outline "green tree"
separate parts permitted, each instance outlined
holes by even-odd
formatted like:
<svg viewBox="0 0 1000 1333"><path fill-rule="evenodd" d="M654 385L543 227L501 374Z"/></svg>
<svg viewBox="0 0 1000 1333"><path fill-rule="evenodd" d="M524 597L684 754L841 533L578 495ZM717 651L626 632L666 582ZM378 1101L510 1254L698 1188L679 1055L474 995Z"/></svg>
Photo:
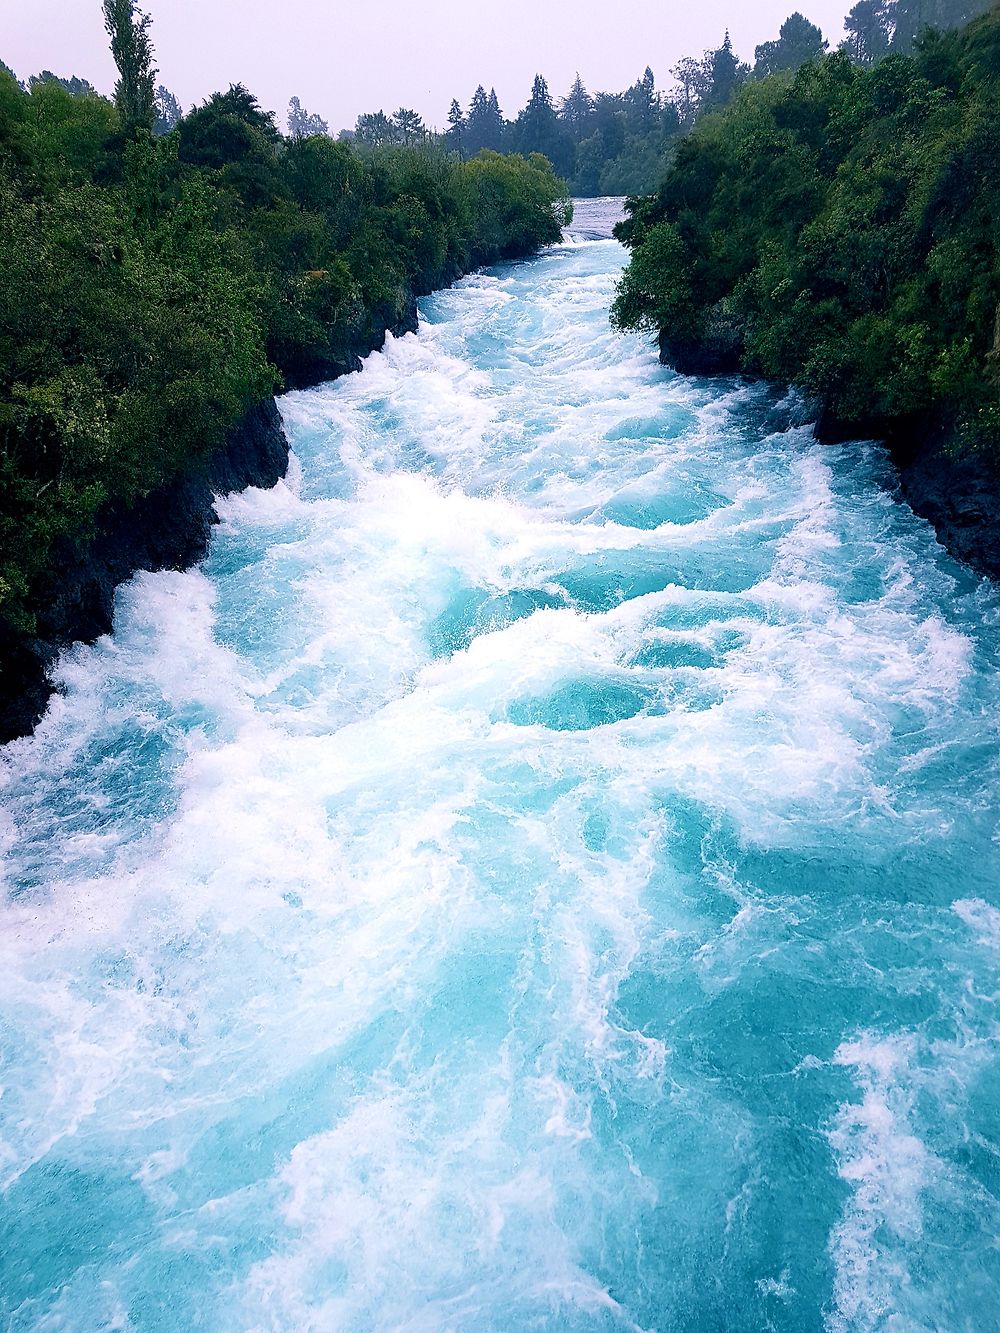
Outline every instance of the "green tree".
<svg viewBox="0 0 1000 1333"><path fill-rule="evenodd" d="M647 134L654 125L660 106L660 100L655 88L655 81L652 69L647 66L642 77L624 93L623 102L627 123L632 133Z"/></svg>
<svg viewBox="0 0 1000 1333"><path fill-rule="evenodd" d="M495 88L491 87L487 102L487 117L486 121L487 139L486 146L496 151L500 149L502 144L505 126L503 115L498 100Z"/></svg>
<svg viewBox="0 0 1000 1333"><path fill-rule="evenodd" d="M392 121L395 132L395 142L405 146L412 146L424 141L427 135L427 131L422 119L418 113L411 109L401 107L393 114Z"/></svg>
<svg viewBox="0 0 1000 1333"><path fill-rule="evenodd" d="M593 114L593 101L577 72L573 83L559 110L559 118L577 141L585 137Z"/></svg>
<svg viewBox="0 0 1000 1333"><path fill-rule="evenodd" d="M377 148L397 143L396 127L383 111L378 112L359 115L356 122L355 135L357 142L369 148Z"/></svg>
<svg viewBox="0 0 1000 1333"><path fill-rule="evenodd" d="M465 140L465 151L467 156L472 157L485 148L495 151L500 149L503 133L503 120L494 89L487 95L483 86L479 84L472 98L466 123Z"/></svg>
<svg viewBox="0 0 1000 1333"><path fill-rule="evenodd" d="M103 5L106 30L110 38L111 49L119 74L115 89L115 98L124 131L129 136L152 132L156 117L154 87L157 70L153 66L153 47L149 31L151 19L137 7L136 0L105 0Z"/></svg>
<svg viewBox="0 0 1000 1333"><path fill-rule="evenodd" d="M453 99L448 113L448 129L445 136L449 149L464 156L466 126L466 122L460 105L457 99Z"/></svg>
<svg viewBox="0 0 1000 1333"><path fill-rule="evenodd" d="M718 108L728 104L747 77L748 68L740 62L734 52L728 29L722 45L714 51L706 53L704 62L707 76L707 85L702 106L709 108Z"/></svg>
<svg viewBox="0 0 1000 1333"><path fill-rule="evenodd" d="M61 78L47 69L38 74L29 78L29 89L33 89L37 86L43 84L55 84L61 87L72 96L97 96L97 90L87 80L74 76L68 79Z"/></svg>
<svg viewBox="0 0 1000 1333"><path fill-rule="evenodd" d="M655 197L630 201L628 222L618 233L632 251L613 314L623 326L656 328L664 358L689 371L740 370L798 383L820 403L827 429L858 435L911 431L921 421L949 431L952 449L1000 449L1000 378L996 372L1000 271L996 262L996 219L1000 214L1000 163L995 108L1000 89L1000 8L958 32L921 40L914 53L860 67L844 51L804 65L795 76L754 80L723 110L702 120L678 148Z"/></svg>
<svg viewBox="0 0 1000 1333"><path fill-rule="evenodd" d="M545 79L540 75L536 75L533 82L532 93L526 106L518 115L512 130L511 143L514 149L526 157L538 153L548 158L559 174L570 176L573 167L574 151L572 139L560 123Z"/></svg>
<svg viewBox="0 0 1000 1333"><path fill-rule="evenodd" d="M794 12L781 26L778 39L764 43L756 48L754 74L758 78L785 71L793 72L809 61L821 58L830 44L824 39L821 29L809 21L800 12Z"/></svg>
<svg viewBox="0 0 1000 1333"><path fill-rule="evenodd" d="M928 29L947 31L965 24L992 8L995 0L895 0L893 9L894 31L892 45L894 50L908 52L912 50L923 33Z"/></svg>
<svg viewBox="0 0 1000 1333"><path fill-rule="evenodd" d="M679 89L674 100L682 125L689 126L693 124L701 108L707 100L712 87L712 62L707 57L701 60L686 56L670 71Z"/></svg>

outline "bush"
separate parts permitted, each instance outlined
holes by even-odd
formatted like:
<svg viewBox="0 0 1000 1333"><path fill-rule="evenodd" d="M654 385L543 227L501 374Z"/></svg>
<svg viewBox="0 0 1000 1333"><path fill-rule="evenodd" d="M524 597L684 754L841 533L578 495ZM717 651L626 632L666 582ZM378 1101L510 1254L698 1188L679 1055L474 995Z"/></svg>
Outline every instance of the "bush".
<svg viewBox="0 0 1000 1333"><path fill-rule="evenodd" d="M793 77L779 75L747 86L730 106L703 121L679 150L655 197L629 201L629 218L618 234L633 251L612 314L621 327L658 329L666 349L678 340L709 342L720 309L732 323L738 363L744 370L798 383L822 400L846 428L889 430L914 414L934 414L954 425L966 446L994 447L999 413L994 353L1000 288L995 229L1000 210L1000 130L995 113L1000 85L1000 13L995 10L960 32L927 36L912 56L895 55L871 69L857 68L842 53L808 64Z"/></svg>

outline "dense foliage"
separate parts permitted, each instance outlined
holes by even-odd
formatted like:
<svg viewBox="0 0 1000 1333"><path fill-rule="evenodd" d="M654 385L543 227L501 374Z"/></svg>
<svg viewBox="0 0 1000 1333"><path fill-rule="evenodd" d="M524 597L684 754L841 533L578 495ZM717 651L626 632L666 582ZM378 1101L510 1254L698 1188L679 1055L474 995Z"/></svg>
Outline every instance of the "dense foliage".
<svg viewBox="0 0 1000 1333"><path fill-rule="evenodd" d="M917 415L947 422L965 447L994 443L1000 435L1000 264L998 250L1000 223L1000 7L959 32L926 35L911 56L892 55L868 69L852 63L843 51L806 65L794 77L778 76L747 85L729 108L705 119L682 145L655 198L632 200L620 235L633 252L613 310L620 326L660 329L663 351L679 365L729 367L793 381L816 395L845 429L886 430Z"/></svg>
<svg viewBox="0 0 1000 1333"><path fill-rule="evenodd" d="M214 96L169 129L163 88L154 93L147 30L126 0L106 5L121 70L116 105L50 77L24 88L0 69L0 452L0 616L23 631L31 630L33 597L54 557L98 528L107 502L129 503L198 464L253 405L284 383L302 384L348 368L406 313L413 298L475 266L523 254L558 239L568 205L548 162L486 154L468 162L431 148L389 150L363 160L347 145L300 131L287 140L244 88Z"/></svg>

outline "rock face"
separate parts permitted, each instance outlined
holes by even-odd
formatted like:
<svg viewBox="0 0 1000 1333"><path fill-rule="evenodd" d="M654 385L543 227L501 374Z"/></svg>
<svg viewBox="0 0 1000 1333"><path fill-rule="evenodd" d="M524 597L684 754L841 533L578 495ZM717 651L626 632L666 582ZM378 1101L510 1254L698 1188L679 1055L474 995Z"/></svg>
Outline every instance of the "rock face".
<svg viewBox="0 0 1000 1333"><path fill-rule="evenodd" d="M146 496L131 508L110 505L101 516L99 536L86 546L67 546L60 552L42 594L36 637L27 640L0 617L0 743L29 733L43 714L53 689L47 674L59 652L75 641L91 642L111 630L115 587L139 570L184 569L204 556L215 517L213 497L254 486L271 487L286 473L289 449L273 398L250 410L222 447L194 472Z"/></svg>
<svg viewBox="0 0 1000 1333"><path fill-rule="evenodd" d="M416 332L418 327L417 295L412 291L405 291L400 307L388 301L367 311L362 321L352 330L346 346L338 350L308 358L300 357L292 364L283 364L283 372L286 388L290 390L307 388L362 369L362 358L383 347L388 332L398 337L410 332Z"/></svg>
<svg viewBox="0 0 1000 1333"><path fill-rule="evenodd" d="M947 434L926 440L915 453L898 456L895 447L891 446L898 465L903 493L914 511L931 522L942 545L981 574L1000 581L1000 468L994 458L949 452Z"/></svg>

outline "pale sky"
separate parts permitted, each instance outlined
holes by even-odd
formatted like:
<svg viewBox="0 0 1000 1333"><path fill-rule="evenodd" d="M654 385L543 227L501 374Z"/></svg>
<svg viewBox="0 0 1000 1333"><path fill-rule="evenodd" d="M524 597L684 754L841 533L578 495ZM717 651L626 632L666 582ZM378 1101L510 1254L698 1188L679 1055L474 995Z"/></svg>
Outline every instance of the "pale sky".
<svg viewBox="0 0 1000 1333"><path fill-rule="evenodd" d="M457 0L160 0L139 0L150 16L160 78L186 108L232 83L243 82L283 126L290 96L328 121L332 132L353 125L358 113L383 109L389 114L401 105L415 108L431 126L443 127L452 96L466 107L477 84L495 85L504 114L510 118L526 103L535 71L544 74L555 97L565 94L578 69L589 90L621 91L652 65L660 89L670 86L669 69L680 58L719 45L727 26L739 57L752 62L754 46L777 35L782 20L797 8L821 27L833 47L841 37L843 17L853 0L613 0L502 0L487 7ZM103 30L100 0L0 0L0 58L23 79L47 67L64 78L75 73L109 94L116 78Z"/></svg>

